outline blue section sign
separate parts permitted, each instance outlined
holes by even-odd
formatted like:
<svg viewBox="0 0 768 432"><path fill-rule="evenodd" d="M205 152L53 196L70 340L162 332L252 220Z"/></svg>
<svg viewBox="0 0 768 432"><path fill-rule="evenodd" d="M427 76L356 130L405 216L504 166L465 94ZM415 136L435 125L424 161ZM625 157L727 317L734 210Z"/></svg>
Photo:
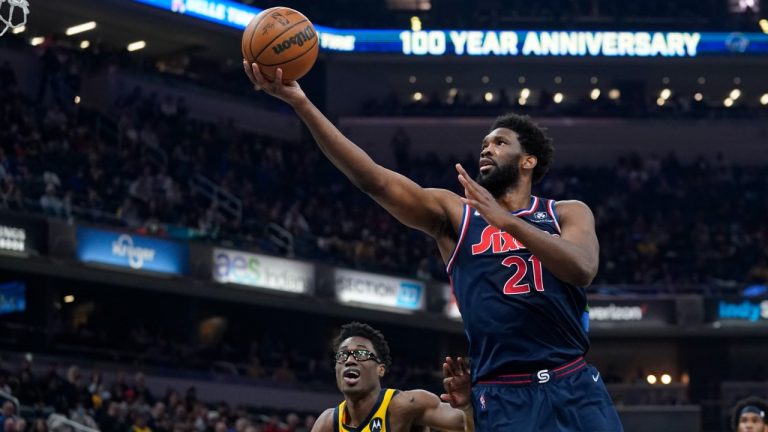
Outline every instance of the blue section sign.
<svg viewBox="0 0 768 432"><path fill-rule="evenodd" d="M14 281L0 284L0 315L16 312L22 312L26 310L26 284L21 281Z"/></svg>
<svg viewBox="0 0 768 432"><path fill-rule="evenodd" d="M563 56L584 57L694 57L709 55L768 55L768 34L761 33L605 31L432 30L416 31L389 29L340 29L315 25L320 37L320 48L327 51L366 53L391 53L418 56L508 56L539 57ZM250 21L261 9L228 0L132 0L147 5L237 29L244 29Z"/></svg>
<svg viewBox="0 0 768 432"><path fill-rule="evenodd" d="M722 320L739 320L753 322L764 320L768 320L768 300L758 301L742 300L744 301L736 302L721 300L717 303L717 317Z"/></svg>
<svg viewBox="0 0 768 432"><path fill-rule="evenodd" d="M187 270L188 257L189 251L186 245L139 235L91 228L77 227L77 256L80 261L106 264L134 269L174 274L185 274Z"/></svg>

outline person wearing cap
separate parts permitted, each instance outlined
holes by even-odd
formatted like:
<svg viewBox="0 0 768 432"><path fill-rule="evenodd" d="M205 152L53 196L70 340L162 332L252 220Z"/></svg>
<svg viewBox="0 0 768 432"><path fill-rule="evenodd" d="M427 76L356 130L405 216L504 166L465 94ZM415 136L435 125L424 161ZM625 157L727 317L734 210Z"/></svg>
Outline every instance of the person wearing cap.
<svg viewBox="0 0 768 432"><path fill-rule="evenodd" d="M768 412L768 402L756 397L750 397L741 400L737 403L734 409L731 422L732 430L736 432L768 432L768 425L766 425L766 412Z"/></svg>

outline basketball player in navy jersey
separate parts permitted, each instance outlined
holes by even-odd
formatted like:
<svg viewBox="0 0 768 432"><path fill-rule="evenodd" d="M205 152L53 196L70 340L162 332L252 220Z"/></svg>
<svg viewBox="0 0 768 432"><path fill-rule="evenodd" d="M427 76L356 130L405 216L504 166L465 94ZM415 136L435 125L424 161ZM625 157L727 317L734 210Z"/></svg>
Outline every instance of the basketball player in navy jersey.
<svg viewBox="0 0 768 432"><path fill-rule="evenodd" d="M452 390L441 396L454 404L462 403L463 410L453 408L447 403L442 403L436 395L423 390L402 391L381 387L381 380L388 371L391 363L389 346L382 333L363 323L353 322L341 327L341 331L334 343L334 355L337 386L344 396L344 401L334 408L330 408L323 412L312 428L312 432L398 432L421 431L426 427L436 428L445 431L474 431L472 416L472 406L463 394L455 394ZM446 363L443 370L447 380L451 380L458 392L465 393L469 382L468 377L455 363Z"/></svg>
<svg viewBox="0 0 768 432"><path fill-rule="evenodd" d="M497 118L479 146L479 174L474 181L461 165L456 165L458 179L464 189L464 197L443 189L425 189L409 179L379 165L340 132L308 99L296 81L283 84L280 68L273 84L259 73L258 65L244 62L244 69L256 88L288 103L307 126L323 152L353 183L404 224L434 237L446 266L468 338L476 429L480 431L622 431L622 426L598 371L582 359L589 347L587 331L582 319L587 304L585 289L597 274L599 250L592 211L580 201L558 201L532 196L530 188L546 174L554 154L550 138L528 118L510 114Z"/></svg>

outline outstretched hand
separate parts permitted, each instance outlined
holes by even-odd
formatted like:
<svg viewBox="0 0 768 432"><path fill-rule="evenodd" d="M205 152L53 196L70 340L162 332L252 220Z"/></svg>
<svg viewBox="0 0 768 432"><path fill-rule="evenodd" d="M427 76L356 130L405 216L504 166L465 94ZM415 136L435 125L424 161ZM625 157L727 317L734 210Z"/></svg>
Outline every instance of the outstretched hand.
<svg viewBox="0 0 768 432"><path fill-rule="evenodd" d="M461 184L464 188L465 196L462 201L474 209L485 219L488 224L497 228L502 228L509 219L510 215L508 211L501 207L491 193L485 188L472 179L460 164L456 164L455 167L459 174L458 179Z"/></svg>
<svg viewBox="0 0 768 432"><path fill-rule="evenodd" d="M443 385L446 392L439 397L442 401L450 404L452 408L465 409L472 403L471 390L471 375L466 360L459 356L455 361L452 357L447 357L443 365L443 375L444 373Z"/></svg>
<svg viewBox="0 0 768 432"><path fill-rule="evenodd" d="M283 69L277 68L275 72L275 79L271 82L262 74L257 64L253 63L249 65L247 61L243 59L243 64L245 72L248 77L253 84L256 91L263 91L270 95L278 98L293 106L307 98L297 81L291 81L287 83L283 83Z"/></svg>

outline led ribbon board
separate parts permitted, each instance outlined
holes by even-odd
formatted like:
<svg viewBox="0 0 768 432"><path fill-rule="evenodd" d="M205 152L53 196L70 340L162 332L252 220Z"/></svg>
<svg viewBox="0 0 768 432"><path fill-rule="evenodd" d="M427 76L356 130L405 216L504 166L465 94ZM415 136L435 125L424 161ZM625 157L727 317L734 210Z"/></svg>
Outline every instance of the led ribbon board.
<svg viewBox="0 0 768 432"><path fill-rule="evenodd" d="M768 55L768 34L756 33L608 31L532 31L462 30L431 30L414 32L400 30L338 29L316 25L320 38L320 48L326 51L365 53L385 53L418 56L506 56L539 57L559 56L582 57L694 57L710 55ZM132 1L237 29L244 29L248 23L261 9L227 0L132 0Z"/></svg>

